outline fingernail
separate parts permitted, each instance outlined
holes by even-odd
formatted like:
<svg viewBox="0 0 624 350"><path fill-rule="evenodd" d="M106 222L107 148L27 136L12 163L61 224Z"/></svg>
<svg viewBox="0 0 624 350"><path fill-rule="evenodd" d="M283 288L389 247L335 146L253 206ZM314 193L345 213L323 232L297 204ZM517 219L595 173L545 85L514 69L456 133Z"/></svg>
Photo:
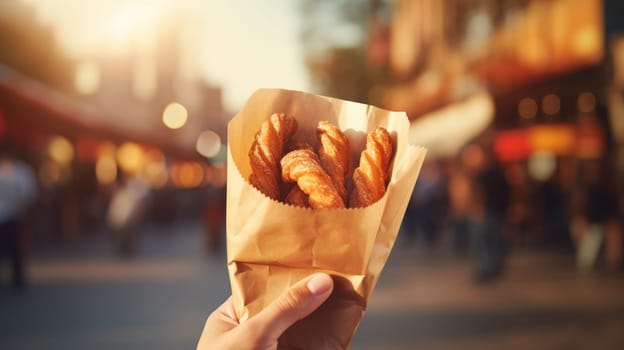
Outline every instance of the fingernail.
<svg viewBox="0 0 624 350"><path fill-rule="evenodd" d="M314 295L320 295L324 293L330 289L332 285L332 280L330 276L326 274L319 273L314 276L308 281L307 286L310 292Z"/></svg>

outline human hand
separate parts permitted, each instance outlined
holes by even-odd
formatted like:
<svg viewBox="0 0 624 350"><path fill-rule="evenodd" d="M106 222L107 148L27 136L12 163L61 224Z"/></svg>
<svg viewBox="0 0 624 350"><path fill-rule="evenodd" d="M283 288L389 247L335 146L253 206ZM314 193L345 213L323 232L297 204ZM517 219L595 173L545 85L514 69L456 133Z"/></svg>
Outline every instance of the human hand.
<svg viewBox="0 0 624 350"><path fill-rule="evenodd" d="M240 323L236 315L231 297L211 314L208 318L198 344L197 350L210 350L233 349L241 350L252 349L277 349L277 340L291 325L313 312L329 297L333 289L333 281L329 275L322 273L317 273L295 284L287 291L266 307L261 312L242 323Z"/></svg>

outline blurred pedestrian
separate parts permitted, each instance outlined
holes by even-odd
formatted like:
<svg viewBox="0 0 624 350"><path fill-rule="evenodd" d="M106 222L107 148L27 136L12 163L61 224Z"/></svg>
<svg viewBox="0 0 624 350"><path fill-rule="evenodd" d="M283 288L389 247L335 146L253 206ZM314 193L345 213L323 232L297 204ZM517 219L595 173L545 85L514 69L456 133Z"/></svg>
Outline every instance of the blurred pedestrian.
<svg viewBox="0 0 624 350"><path fill-rule="evenodd" d="M485 282L499 277L503 270L504 265L505 251L503 228L503 222L508 208L509 198L509 188L502 171L495 159L487 138L487 132L482 139L466 147L463 156L463 161L470 182L468 206L466 212L468 230L470 235L475 262L475 281L480 282Z"/></svg>
<svg viewBox="0 0 624 350"><path fill-rule="evenodd" d="M124 256L131 256L135 251L135 243L139 227L144 217L150 191L149 185L145 179L139 176L131 176L120 186L116 187L113 192L108 211L107 218L108 225L114 231L118 252Z"/></svg>
<svg viewBox="0 0 624 350"><path fill-rule="evenodd" d="M544 243L548 244L554 247L569 249L571 244L568 228L570 213L570 196L573 186L573 168L571 168L569 160L560 157L555 173L543 182L538 183L536 191L538 201L536 207L536 219L541 229Z"/></svg>
<svg viewBox="0 0 624 350"><path fill-rule="evenodd" d="M503 229L503 219L506 205L498 202L504 195L503 190L495 175L489 171L482 171L473 177L471 193L471 206L469 210L468 223L476 265L475 276L475 282L484 282L492 280L500 276L503 271L505 254L505 249Z"/></svg>
<svg viewBox="0 0 624 350"><path fill-rule="evenodd" d="M435 248L438 238L443 192L445 187L440 169L436 162L431 162L424 165L409 203L405 220L405 225L408 241L414 241L419 234L421 234L427 247L431 249Z"/></svg>
<svg viewBox="0 0 624 350"><path fill-rule="evenodd" d="M219 188L215 187L211 187L206 190L202 212L202 221L204 229L205 243L206 251L213 255L218 254L225 231L226 203L226 194L225 187Z"/></svg>
<svg viewBox="0 0 624 350"><path fill-rule="evenodd" d="M450 211L449 218L451 229L453 236L453 245L455 253L463 257L468 256L470 241L468 223L468 219L469 209L471 205L471 180L469 175L462 167L457 167L450 175L448 185L449 211Z"/></svg>
<svg viewBox="0 0 624 350"><path fill-rule="evenodd" d="M26 163L18 159L13 151L6 145L0 145L0 257L10 260L12 275L11 284L14 289L21 289L25 286L24 266L25 254L23 244L23 235L26 216L37 195L37 190L35 178L31 169Z"/></svg>
<svg viewBox="0 0 624 350"><path fill-rule="evenodd" d="M576 214L571 223L571 233L577 248L577 266L580 272L590 272L594 267L603 246L608 267L612 269L618 269L622 262L622 235L619 224L617 200L614 195L616 191L604 168L604 164L597 160L584 163L581 169L581 182L575 192Z"/></svg>
<svg viewBox="0 0 624 350"><path fill-rule="evenodd" d="M552 192L545 185L542 192L535 193L531 182L527 173L526 164L522 162L514 162L507 165L504 171L504 177L509 189L509 202L507 211L504 214L504 221L507 227L507 236L515 243L528 244L538 242L537 218L536 203L542 203L537 199L542 197L551 199ZM550 209L548 218L551 218L551 214L555 209Z"/></svg>

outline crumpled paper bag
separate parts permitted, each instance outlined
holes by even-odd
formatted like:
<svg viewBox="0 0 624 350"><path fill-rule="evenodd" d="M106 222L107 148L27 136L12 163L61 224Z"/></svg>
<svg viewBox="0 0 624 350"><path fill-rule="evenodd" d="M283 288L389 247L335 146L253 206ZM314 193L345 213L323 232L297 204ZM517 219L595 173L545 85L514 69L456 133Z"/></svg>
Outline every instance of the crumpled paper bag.
<svg viewBox="0 0 624 350"><path fill-rule="evenodd" d="M275 89L260 89L253 94L242 109L228 124L227 213L227 255L228 269L235 308L241 323L256 314L296 282L316 272L326 272L334 278L335 286L332 295L320 308L288 329L279 339L279 349L348 349L352 338L363 316L368 301L393 245L426 152L423 148L408 144L409 123L405 113L388 111L368 105L300 92ZM384 126L395 139L395 155L391 167L391 177L385 196L369 207L354 209L313 209L290 206L270 199L247 182L251 169L249 164L248 151L262 122L277 111L295 116L299 126L293 138L305 141L317 147L316 127L319 120L328 120L336 124L350 139L352 165L358 166L360 152L364 149L367 133L377 126Z"/></svg>

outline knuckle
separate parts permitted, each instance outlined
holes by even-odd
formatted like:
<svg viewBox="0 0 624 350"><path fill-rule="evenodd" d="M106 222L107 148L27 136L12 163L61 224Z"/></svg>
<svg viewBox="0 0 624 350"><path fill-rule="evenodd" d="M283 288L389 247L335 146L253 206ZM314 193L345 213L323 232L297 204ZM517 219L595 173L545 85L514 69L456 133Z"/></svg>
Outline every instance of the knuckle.
<svg viewBox="0 0 624 350"><path fill-rule="evenodd" d="M280 298L278 300L278 305L279 309L284 310L282 311L296 310L301 302L301 298L300 294L295 291L289 291Z"/></svg>

